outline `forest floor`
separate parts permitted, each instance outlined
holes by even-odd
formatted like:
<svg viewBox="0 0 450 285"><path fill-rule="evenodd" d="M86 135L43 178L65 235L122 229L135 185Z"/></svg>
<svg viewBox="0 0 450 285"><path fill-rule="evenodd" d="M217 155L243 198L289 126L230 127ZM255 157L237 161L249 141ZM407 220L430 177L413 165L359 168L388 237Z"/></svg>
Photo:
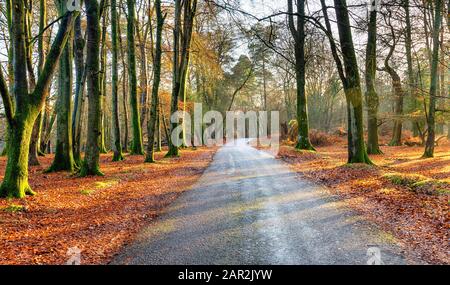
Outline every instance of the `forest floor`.
<svg viewBox="0 0 450 285"><path fill-rule="evenodd" d="M287 144L281 147L278 158L288 163L300 176L328 187L329 191L347 202L349 206L379 225L384 230L390 233L404 245L406 249L421 259L432 264L450 264L450 218L449 214L450 188L450 143L437 147L435 159L420 159L424 151L423 147L382 147L383 155L370 156L376 166L356 165L347 165L347 150L343 139L333 146L319 147L316 153L296 151L291 145Z"/></svg>
<svg viewBox="0 0 450 285"><path fill-rule="evenodd" d="M160 160L157 164L143 164L143 156L128 156L124 162L111 163L111 155L102 155L101 160L101 168L106 176L100 177L78 178L67 173L44 174L43 170L52 163L52 155L41 159L42 166L30 168L30 184L39 195L21 200L0 200L0 264L65 264L71 253L81 250L82 264L106 264L119 248L130 242L141 228L153 220L164 208L195 183L212 160L216 148L202 148L195 151L189 150L183 151L181 158ZM0 175L3 175L6 162L5 158L0 158ZM162 153L157 155L157 159L162 159Z"/></svg>

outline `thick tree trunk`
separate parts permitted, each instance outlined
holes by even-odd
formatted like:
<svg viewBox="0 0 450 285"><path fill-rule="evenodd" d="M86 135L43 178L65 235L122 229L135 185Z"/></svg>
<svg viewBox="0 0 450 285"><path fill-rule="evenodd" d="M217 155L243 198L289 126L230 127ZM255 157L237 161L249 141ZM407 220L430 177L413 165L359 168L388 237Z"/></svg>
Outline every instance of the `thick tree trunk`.
<svg viewBox="0 0 450 285"><path fill-rule="evenodd" d="M7 157L8 155L7 165L3 182L0 188L0 197L18 198L22 198L28 195L35 195L28 183L28 168L29 146L34 122L36 118L37 114L28 113L24 113L22 118L16 117L16 123L13 127L14 131L11 132L10 137L10 142L13 147L8 148Z"/></svg>
<svg viewBox="0 0 450 285"><path fill-rule="evenodd" d="M135 155L143 155L144 153L141 123L140 120L140 110L137 89L136 57L135 50L136 49L135 42L135 0L127 0L128 15L127 22L127 32L128 54L128 63L129 85L129 96L132 115L132 125L133 137L131 153Z"/></svg>
<svg viewBox="0 0 450 285"><path fill-rule="evenodd" d="M15 107L12 106L12 101L11 96L8 92L4 83L3 75L0 71L0 92L5 106L5 110L10 128L10 138L11 147L8 148L8 160L5 173L2 184L0 187L0 196L22 198L27 194L33 194L28 183L28 168L29 148L32 130L36 119L45 102L44 95L50 84L51 78L56 68L57 63L66 44L73 25L74 19L78 13L67 13L61 20L58 33L54 40L45 64L35 86L34 90L30 95L28 91L26 41L25 6L23 1L17 0L12 0L12 20L11 24L14 55L14 87Z"/></svg>
<svg viewBox="0 0 450 285"><path fill-rule="evenodd" d="M368 137L367 150L368 154L381 154L382 152L379 147L378 128L378 118L379 98L375 88L376 72L376 64L377 66L376 57L377 35L377 12L375 8L369 15L369 23L368 40L366 52L366 89L367 87L366 95L366 99L368 118Z"/></svg>
<svg viewBox="0 0 450 285"><path fill-rule="evenodd" d="M162 33L164 22L164 17L161 10L161 0L156 0L155 2L157 18L157 27L156 44L156 48L154 62L154 77L152 93L152 102L148 124L148 142L146 162L151 163L155 162L154 156L155 144L155 134L156 126L159 115L159 100L158 95L161 76L161 69L162 47Z"/></svg>
<svg viewBox="0 0 450 285"><path fill-rule="evenodd" d="M101 120L101 107L100 80L99 76L100 72L100 65L99 61L100 53L100 41L99 6L97 1L86 1L87 29L87 58L86 62L87 82L87 87L89 103L88 112L88 128L85 158L80 172L80 176L99 175L103 175L100 170L99 165L100 152L99 147L101 132L100 126Z"/></svg>
<svg viewBox="0 0 450 285"><path fill-rule="evenodd" d="M442 0L435 0L435 12L433 34L433 45L432 62L430 78L430 99L428 116L427 120L428 130L428 136L426 142L425 152L423 156L425 158L429 158L434 157L435 143L435 139L436 135L435 130L436 97L437 97L438 85L438 77L439 55L439 47L440 49L439 37L441 25L442 13Z"/></svg>
<svg viewBox="0 0 450 285"><path fill-rule="evenodd" d="M114 154L113 161L122 161L124 158L122 152L120 128L118 96L118 56L119 49L118 48L118 30L117 1L115 0L111 0L111 21L112 39L111 37L112 45L112 117L113 121L112 125L113 131L113 150Z"/></svg>

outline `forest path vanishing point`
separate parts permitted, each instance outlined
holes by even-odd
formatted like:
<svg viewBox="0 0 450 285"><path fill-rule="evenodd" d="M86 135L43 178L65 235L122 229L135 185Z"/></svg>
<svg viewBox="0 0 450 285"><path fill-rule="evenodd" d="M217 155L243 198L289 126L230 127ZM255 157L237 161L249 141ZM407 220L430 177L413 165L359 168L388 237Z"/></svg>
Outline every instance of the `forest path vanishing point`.
<svg viewBox="0 0 450 285"><path fill-rule="evenodd" d="M235 145L228 145L219 150L210 166L192 189L184 194L157 219L139 234L134 244L125 248L113 259L112 264L166 265L293 265L316 264L366 264L374 252L383 264L404 264L409 263L402 254L401 248L390 235L382 232L374 225L345 207L345 203L327 193L325 189L300 178L285 164L265 152L250 147L245 140L241 140ZM376 254L378 248L381 255Z"/></svg>

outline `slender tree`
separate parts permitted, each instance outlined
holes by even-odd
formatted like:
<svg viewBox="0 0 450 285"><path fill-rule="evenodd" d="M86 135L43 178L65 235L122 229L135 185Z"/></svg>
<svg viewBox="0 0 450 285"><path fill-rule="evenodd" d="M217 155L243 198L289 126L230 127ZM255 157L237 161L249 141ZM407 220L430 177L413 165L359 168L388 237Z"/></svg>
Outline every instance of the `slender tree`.
<svg viewBox="0 0 450 285"><path fill-rule="evenodd" d="M79 167L82 163L81 150L81 137L83 125L83 117L85 102L85 96L86 72L84 55L86 51L86 43L82 32L81 23L81 15L76 18L74 33L74 46L75 68L76 77L75 84L75 88L74 109L72 117L72 130L73 152L75 162Z"/></svg>
<svg viewBox="0 0 450 285"><path fill-rule="evenodd" d="M118 45L118 31L117 27L118 25L117 0L111 0L111 27L112 39L111 37L112 45L112 99L113 139L113 150L114 154L113 161L120 161L124 159L122 152L121 136L120 129L119 113L118 90L118 54L119 50Z"/></svg>
<svg viewBox="0 0 450 285"><path fill-rule="evenodd" d="M327 35L330 41L331 50L343 85L347 103L348 131L348 163L361 163L372 164L367 153L364 140L363 107L362 91L361 86L358 66L353 42L350 22L347 4L345 0L334 0L339 37L343 61L340 59L335 41L332 36L332 31L330 22L327 11L325 0L321 0L322 9L326 26Z"/></svg>
<svg viewBox="0 0 450 285"><path fill-rule="evenodd" d="M47 24L47 5L45 0L40 0L39 28L38 47L38 57L39 55L38 64L38 77L41 73L45 62L45 55L47 51L48 47L46 46L46 42L44 38L45 31L44 30ZM43 154L40 148L40 140L43 123L43 114L45 110L45 103L42 109L38 116L33 128L31 142L30 142L29 165L40 165L39 161L38 156ZM47 89L46 92L48 93L43 96L48 97L50 89Z"/></svg>
<svg viewBox="0 0 450 285"><path fill-rule="evenodd" d="M34 91L30 93L28 88L29 84L27 76L27 57L26 18L25 3L21 0L12 0L12 20L11 25L13 46L12 44L14 58L13 62L14 82L13 92L10 94L2 71L0 71L0 93L2 97L5 108L6 117L10 128L9 135L9 139L12 147L8 147L8 159L5 173L2 184L0 187L0 196L23 198L27 194L34 194L28 182L28 161L30 140L33 126L45 102L45 91L49 86L51 79L63 50L69 38L75 17L78 15L78 11L68 12L62 16L58 32L53 42L52 46L46 59L42 73L37 79ZM11 96L15 97L14 104Z"/></svg>
<svg viewBox="0 0 450 285"><path fill-rule="evenodd" d="M428 131L428 136L427 136L425 152L423 156L425 158L429 158L434 157L435 143L436 136L435 127L436 100L438 88L438 79L439 53L440 45L439 38L441 26L442 18L442 0L435 0L435 10L433 30L433 46L432 61L430 79L430 99L428 115L427 119Z"/></svg>
<svg viewBox="0 0 450 285"><path fill-rule="evenodd" d="M174 42L173 46L174 50L173 61L173 76L171 106L171 114L177 113L180 101L186 104L186 85L188 74L188 70L190 59L190 52L193 28L193 24L197 7L197 0L189 0L183 1L179 0L175 0L175 11ZM166 156L169 157L175 157L179 155L178 142L169 141L169 150ZM171 134L178 127L179 123L177 122L171 122L170 127Z"/></svg>
<svg viewBox="0 0 450 285"><path fill-rule="evenodd" d="M128 73L126 72L127 68L125 56L124 47L122 40L122 35L120 22L121 16L120 10L119 9L118 20L118 27L117 25L118 32L118 37L120 50L120 54L122 66L123 73L122 82L122 102L124 122L123 141L122 146L123 144L123 152L128 153L129 135L129 126L128 103L128 92L127 88L128 76L127 78ZM122 0L121 0L119 4L120 8L122 5Z"/></svg>
<svg viewBox="0 0 450 285"><path fill-rule="evenodd" d="M73 65L73 33L71 32L67 43L64 49L61 57L59 61L58 94L56 105L57 113L57 136L55 156L52 164L48 170L48 172L59 171L68 171L73 172L76 167L73 155L72 134L72 126L71 122L72 110ZM66 1L59 1L58 5L58 9L60 16L64 15L67 11Z"/></svg>
<svg viewBox="0 0 450 285"><path fill-rule="evenodd" d="M288 21L291 34L294 40L295 48L295 67L297 83L297 114L298 136L298 140L296 148L302 150L315 150L310 141L309 134L309 125L307 104L307 100L305 90L305 85L306 81L305 76L305 1L303 0L297 1L297 27L295 26L293 8L293 0L288 0Z"/></svg>
<svg viewBox="0 0 450 285"><path fill-rule="evenodd" d="M101 101L100 99L101 106L100 110L102 111L100 115L101 119L101 125L100 148L100 152L105 155L108 151L106 147L105 141L106 131L106 94L106 90L107 84L106 79L107 79L106 75L107 71L107 43L106 39L107 35L107 17L108 13L102 13L102 24L100 59L100 83ZM107 0L104 1L105 5L107 5Z"/></svg>
<svg viewBox="0 0 450 285"><path fill-rule="evenodd" d="M155 162L154 156L155 144L155 134L157 122L159 115L159 95L158 97L161 74L161 69L162 47L162 33L164 24L165 16L162 12L161 7L161 0L155 0L155 4L157 19L157 23L156 42L154 64L153 70L154 76L152 92L152 101L149 120L148 123L148 142L146 162L152 163Z"/></svg>
<svg viewBox="0 0 450 285"><path fill-rule="evenodd" d="M378 118L379 98L375 88L376 71L377 59L376 61L377 39L377 7L372 7L369 12L368 35L368 39L366 51L366 70L365 74L366 84L366 99L368 118L367 116L368 124L368 137L367 150L369 154L381 154L382 152L379 147L378 130ZM374 0L371 5L376 5Z"/></svg>
<svg viewBox="0 0 450 285"><path fill-rule="evenodd" d="M133 139L132 144L131 153L135 155L143 155L144 153L142 137L142 131L140 119L140 110L137 89L136 57L135 34L135 0L127 0L128 15L127 16L127 33L128 55L128 59L129 97L132 115L132 123Z"/></svg>

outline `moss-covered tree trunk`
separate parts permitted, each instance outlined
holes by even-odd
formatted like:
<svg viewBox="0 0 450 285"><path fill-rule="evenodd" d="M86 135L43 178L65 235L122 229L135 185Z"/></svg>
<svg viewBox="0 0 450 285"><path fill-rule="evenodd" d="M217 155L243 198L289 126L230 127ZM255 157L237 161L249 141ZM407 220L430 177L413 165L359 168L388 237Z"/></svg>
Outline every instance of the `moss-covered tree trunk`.
<svg viewBox="0 0 450 285"><path fill-rule="evenodd" d="M118 88L119 79L118 76L118 54L119 50L118 45L118 15L117 10L118 8L116 0L111 0L111 29L112 39L111 37L112 45L112 117L113 121L112 125L113 131L113 153L114 151L113 161L122 161L124 158L122 153L122 149L120 128L119 111Z"/></svg>
<svg viewBox="0 0 450 285"><path fill-rule="evenodd" d="M86 78L85 65L84 59L85 47L85 40L82 33L81 22L81 16L78 16L75 22L74 35L75 35L74 44L75 69L76 79L75 88L74 109L72 119L72 130L73 150L74 160L79 167L82 163L81 150L81 137L83 125L83 117L85 102L85 97L84 95Z"/></svg>
<svg viewBox="0 0 450 285"><path fill-rule="evenodd" d="M137 89L136 55L135 50L136 50L135 41L135 0L127 0L128 15L127 22L127 33L128 55L128 69L129 85L128 89L132 116L132 125L133 139L132 144L131 153L135 155L144 155L142 132L140 117L140 110Z"/></svg>
<svg viewBox="0 0 450 285"><path fill-rule="evenodd" d="M58 96L56 104L57 114L57 130L55 156L52 164L47 171L49 172L66 171L73 172L76 168L75 161L73 156L72 133L72 126L71 122L72 114L72 98L73 74L72 69L73 49L72 38L70 38L65 48L61 57L59 67L58 90Z"/></svg>
<svg viewBox="0 0 450 285"><path fill-rule="evenodd" d="M45 102L45 90L47 90L59 59L69 37L74 20L79 12L70 12L65 14L62 18L60 23L58 32L54 40L41 73L36 82L33 93L29 93L28 87L27 68L27 57L26 39L27 35L26 24L25 6L23 1L19 0L12 0L12 19L11 24L14 60L13 65L14 79L13 94L10 94L6 85L2 71L0 74L0 93L4 102L6 115L10 129L10 138L11 147L8 148L8 159L5 173L2 184L0 187L0 196L22 198L27 194L33 194L28 182L28 168L29 148L32 130L35 121ZM15 97L14 104L11 96Z"/></svg>
<svg viewBox="0 0 450 285"><path fill-rule="evenodd" d="M7 65L8 71L8 80L10 85L9 88L8 93L13 94L14 77L13 66L13 54L12 41L10 41L11 43L8 50L8 67ZM5 6L6 10L6 22L8 26L8 34L11 39L13 35L12 32L12 4L11 0L5 0L6 4ZM5 145L1 153L0 152L0 156L6 156L8 151L9 141L9 124L6 129L5 140ZM11 98L12 102L14 99L12 96Z"/></svg>
<svg viewBox="0 0 450 285"><path fill-rule="evenodd" d="M367 154L381 154L382 152L379 146L378 129L378 118L379 98L375 88L376 72L376 68L377 62L376 58L377 40L377 10L373 9L369 14L368 41L366 51L366 70L365 74L366 84L366 99L368 118L367 116L368 131Z"/></svg>
<svg viewBox="0 0 450 285"><path fill-rule="evenodd" d="M73 155L72 134L72 124L71 120L72 116L72 109L73 65L73 33L71 33L68 41L65 47L59 62L58 95L56 104L57 112L57 133L55 155L53 162L47 172L66 171L73 172L76 167ZM67 11L66 1L61 1L58 8L60 16L65 14Z"/></svg>
<svg viewBox="0 0 450 285"><path fill-rule="evenodd" d="M181 0L175 0L174 22L173 37L173 46L174 54L173 52L172 75L172 87L171 110L171 114L178 112L179 99L179 95L181 83L181 80L179 72L180 64L180 44L181 22L181 11L182 7ZM169 150L166 156L169 157L175 157L179 155L179 150L177 145L169 139ZM178 123L174 123L170 122L170 133L178 127Z"/></svg>
<svg viewBox="0 0 450 285"><path fill-rule="evenodd" d="M125 54L124 49L124 45L122 39L121 25L119 23L117 27L118 33L118 40L119 44L121 61L123 73L122 80L122 98L123 126L123 140L122 145L124 153L128 153L129 137L129 124L128 101L128 97L127 82L128 84L127 72L125 72L127 69ZM122 22L121 21L121 9L119 9L118 18L118 23ZM122 4L122 0L120 0L119 5L121 8Z"/></svg>
<svg viewBox="0 0 450 285"><path fill-rule="evenodd" d="M388 73L391 78L394 95L395 96L394 103L394 124L392 138L389 144L391 146L402 146L402 139L403 119L402 119L404 108L404 99L405 93L403 89L401 79L399 74L394 68L390 66L390 61L396 49L397 42L398 42L393 25L389 22L388 24L391 32L392 40L388 54L384 62L384 66L383 70Z"/></svg>
<svg viewBox="0 0 450 285"><path fill-rule="evenodd" d="M45 105L44 105L33 127L32 136L30 144L29 163L30 166L35 165L40 165L39 161L38 156L43 154L40 148L40 139L42 130L44 114ZM46 41L44 41L44 30L47 24L47 5L45 0L40 0L39 30L38 47L38 53L39 57L38 62L38 76L41 74L44 64L46 49L47 51ZM49 94L49 90L46 90L46 94L43 96L47 97Z"/></svg>
<svg viewBox="0 0 450 285"><path fill-rule="evenodd" d="M430 99L428 115L427 121L428 129L428 133L425 150L423 157L428 158L434 157L435 143L435 139L436 135L435 130L436 126L435 125L436 101L437 93L439 87L438 84L439 51L440 47L439 38L440 31L442 18L442 0L435 0L435 11L433 33L433 44L432 63L430 77Z"/></svg>
<svg viewBox="0 0 450 285"><path fill-rule="evenodd" d="M354 47L347 5L345 0L334 0L338 30L339 34L339 39L343 61L341 61L333 35L330 22L327 11L327 7L325 0L321 0L321 4L326 26L327 34L329 39L333 57L336 63L339 75L343 84L347 103L348 145L348 163L358 163L373 164L369 158L366 150L364 138L363 111L363 105L362 94L359 71Z"/></svg>
<svg viewBox="0 0 450 285"><path fill-rule="evenodd" d="M108 152L105 144L106 128L106 91L107 83L106 85L107 62L107 43L106 39L107 33L107 17L108 13L102 13L102 30L101 41L100 62L101 66L100 79L100 83L101 101L100 99L101 106L100 110L101 110L101 126L100 149L100 153L105 154Z"/></svg>
<svg viewBox="0 0 450 285"><path fill-rule="evenodd" d="M162 142L161 125L161 110L159 106L158 111L159 111L157 115L157 119L156 134L156 147L155 152L161 152L162 150ZM450 136L450 130L449 132L449 138Z"/></svg>
<svg viewBox="0 0 450 285"><path fill-rule="evenodd" d="M289 26L291 34L294 39L295 49L295 66L297 90L297 114L298 136L296 148L300 150L315 150L310 141L309 134L309 124L307 102L305 90L306 78L306 73L305 65L306 67L305 54L305 1L301 0L297 2L297 27L295 27L293 8L293 0L288 0L289 18Z"/></svg>
<svg viewBox="0 0 450 285"><path fill-rule="evenodd" d="M156 136L155 134L157 122L159 115L159 88L161 76L161 69L162 47L162 34L164 22L164 17L162 13L161 6L161 0L156 0L155 4L157 19L156 45L155 50L154 65L153 70L154 76L152 92L152 99L151 106L150 115L148 123L148 141L146 162L151 163L155 162L154 156L155 144L155 140Z"/></svg>
<svg viewBox="0 0 450 285"><path fill-rule="evenodd" d="M99 175L103 175L100 170L99 164L100 152L99 146L101 134L101 110L100 77L100 26L99 21L100 13L99 4L95 1L85 1L87 20L87 53L86 58L87 86L87 91L89 103L88 110L88 125L86 151L84 161L80 172L80 176Z"/></svg>
<svg viewBox="0 0 450 285"><path fill-rule="evenodd" d="M186 102L186 86L190 57L190 51L193 27L197 6L197 0L180 1L176 0L175 3L175 11L174 44L173 67L173 81L171 105L171 115L177 112L180 101L185 104ZM174 157L179 156L179 150L178 146L181 143L169 140L169 150L166 157ZM170 130L171 134L178 126L179 122L170 122ZM182 13L184 15L182 24Z"/></svg>

